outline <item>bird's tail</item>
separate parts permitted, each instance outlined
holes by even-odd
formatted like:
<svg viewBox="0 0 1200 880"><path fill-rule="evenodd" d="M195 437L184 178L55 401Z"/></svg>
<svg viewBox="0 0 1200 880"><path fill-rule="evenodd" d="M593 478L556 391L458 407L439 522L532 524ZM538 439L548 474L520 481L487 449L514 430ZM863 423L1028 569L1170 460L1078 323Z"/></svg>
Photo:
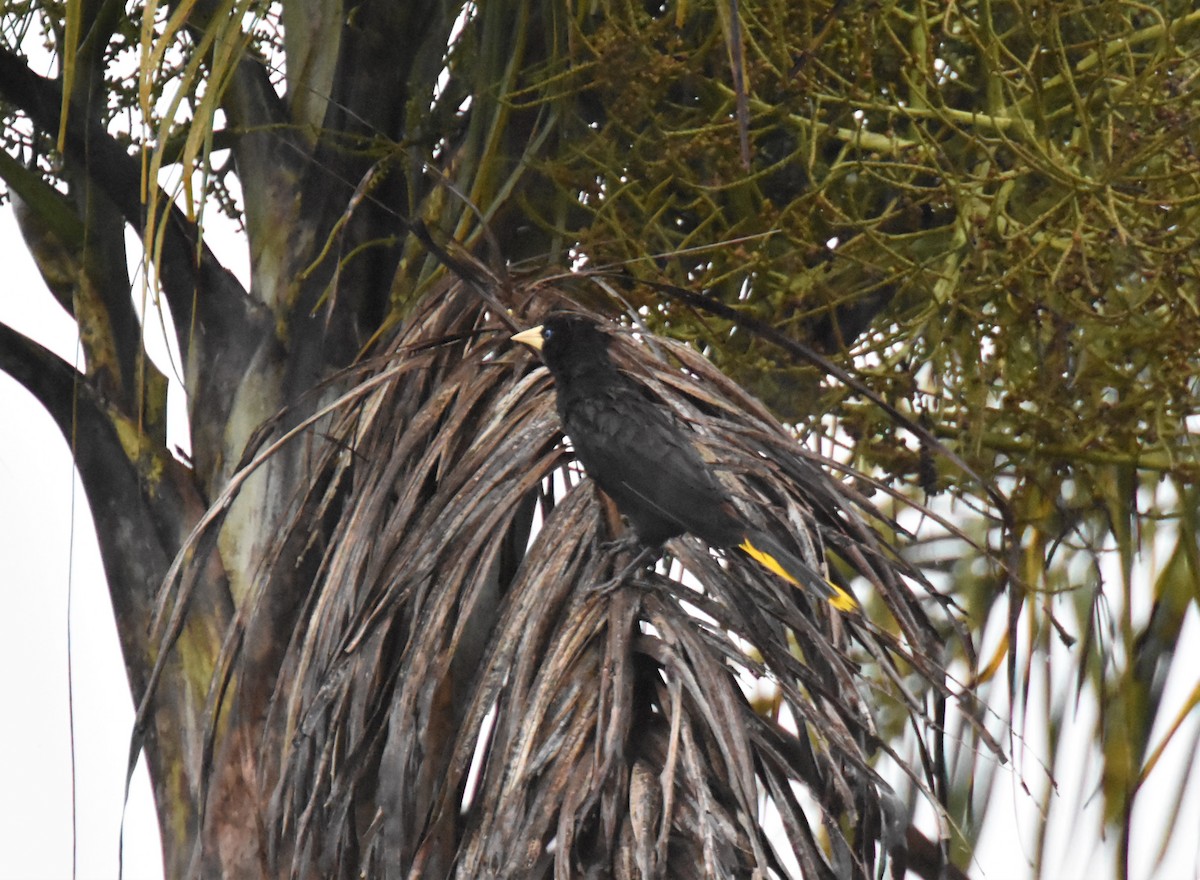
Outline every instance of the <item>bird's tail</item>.
<svg viewBox="0 0 1200 880"><path fill-rule="evenodd" d="M769 570L801 589L811 589L837 609L844 612L857 612L860 607L856 599L848 591L824 578L819 572L792 553L783 548L778 541L761 531L753 531L745 534L738 548Z"/></svg>

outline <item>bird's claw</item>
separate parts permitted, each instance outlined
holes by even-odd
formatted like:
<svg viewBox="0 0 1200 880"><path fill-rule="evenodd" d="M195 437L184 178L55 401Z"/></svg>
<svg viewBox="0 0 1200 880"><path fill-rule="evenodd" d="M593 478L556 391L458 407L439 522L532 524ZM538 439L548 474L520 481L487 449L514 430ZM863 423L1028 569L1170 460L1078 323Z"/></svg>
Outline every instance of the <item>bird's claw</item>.
<svg viewBox="0 0 1200 880"><path fill-rule="evenodd" d="M606 598L622 585L628 577L645 563L648 558L652 558L652 550L639 545L639 550L632 560L620 570L616 576L604 582L595 585L590 588L591 592L601 598ZM620 541L611 543L622 543Z"/></svg>
<svg viewBox="0 0 1200 880"><path fill-rule="evenodd" d="M599 584L592 585L587 592L599 599L605 599L611 596L623 583L626 577L627 571L623 571L617 576Z"/></svg>
<svg viewBox="0 0 1200 880"><path fill-rule="evenodd" d="M619 538L599 544L602 552L615 554L623 552L630 553L646 549L639 540L636 535L628 533Z"/></svg>

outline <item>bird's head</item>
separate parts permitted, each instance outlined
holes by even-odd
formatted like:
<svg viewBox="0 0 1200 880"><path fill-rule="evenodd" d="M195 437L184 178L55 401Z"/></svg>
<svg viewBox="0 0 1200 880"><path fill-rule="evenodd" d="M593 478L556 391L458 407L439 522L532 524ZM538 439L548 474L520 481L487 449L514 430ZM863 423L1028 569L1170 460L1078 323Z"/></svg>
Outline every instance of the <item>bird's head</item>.
<svg viewBox="0 0 1200 880"><path fill-rule="evenodd" d="M524 344L539 352L552 373L558 373L569 364L608 364L608 337L592 319L582 315L570 313L556 313L549 316L543 323L512 336L513 341Z"/></svg>

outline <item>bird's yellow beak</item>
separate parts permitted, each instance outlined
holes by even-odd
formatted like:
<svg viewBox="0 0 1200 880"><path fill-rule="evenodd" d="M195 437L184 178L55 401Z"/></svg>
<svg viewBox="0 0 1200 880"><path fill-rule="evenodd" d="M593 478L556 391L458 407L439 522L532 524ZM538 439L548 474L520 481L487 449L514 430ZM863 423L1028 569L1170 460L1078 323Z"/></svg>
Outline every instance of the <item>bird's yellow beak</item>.
<svg viewBox="0 0 1200 880"><path fill-rule="evenodd" d="M511 341L526 345L539 352L543 349L543 325L538 325L511 336Z"/></svg>

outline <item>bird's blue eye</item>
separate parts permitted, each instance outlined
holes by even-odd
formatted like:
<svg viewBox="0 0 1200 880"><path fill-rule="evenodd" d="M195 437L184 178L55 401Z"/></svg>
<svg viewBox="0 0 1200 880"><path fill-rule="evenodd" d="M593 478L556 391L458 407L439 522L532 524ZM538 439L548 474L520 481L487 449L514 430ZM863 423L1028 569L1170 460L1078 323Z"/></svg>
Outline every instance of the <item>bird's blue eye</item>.
<svg viewBox="0 0 1200 880"><path fill-rule="evenodd" d="M544 327L542 331L542 336L543 340L547 340L551 338L554 334L553 328Z"/></svg>

